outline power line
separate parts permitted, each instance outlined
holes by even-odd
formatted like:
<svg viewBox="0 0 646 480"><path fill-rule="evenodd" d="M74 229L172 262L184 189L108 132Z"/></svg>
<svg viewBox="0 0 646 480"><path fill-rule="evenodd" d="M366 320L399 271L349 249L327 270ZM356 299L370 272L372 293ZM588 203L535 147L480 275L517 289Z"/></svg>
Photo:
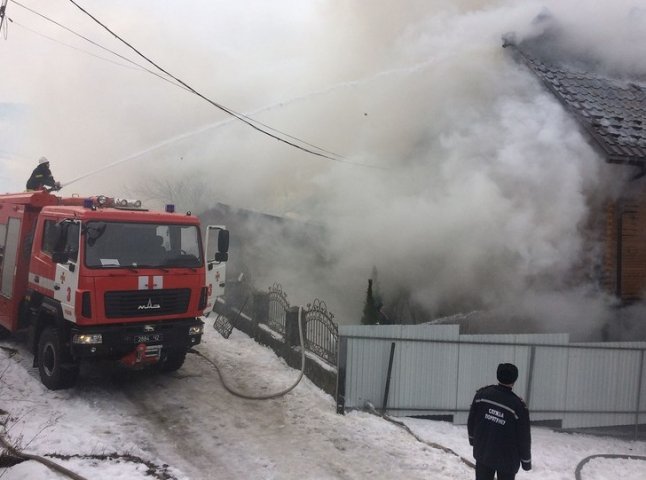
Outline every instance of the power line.
<svg viewBox="0 0 646 480"><path fill-rule="evenodd" d="M54 38L47 35L43 34L20 23L16 21L11 18L9 19L13 24L26 30L34 34L47 39L51 41L85 54L110 63L124 68L133 69L137 69L137 67L128 65L114 61L104 57L94 54L90 52L66 43L60 41Z"/></svg>
<svg viewBox="0 0 646 480"><path fill-rule="evenodd" d="M308 153L334 161L345 163L355 164L356 163L344 160L342 156L332 152L322 153L327 151L320 147L313 146L317 151L304 147L270 132L266 129L260 127L254 123L255 121L220 104L210 99L196 90L186 83L163 68L154 62L125 40L73 0L68 0L80 10L117 39L127 46L142 58L159 70L183 86L198 97L206 101L215 107L241 121L257 131L266 135L276 140ZM290 137L304 144L305 142L295 137Z"/></svg>
<svg viewBox="0 0 646 480"><path fill-rule="evenodd" d="M35 34L52 41L76 50L99 59L127 68L132 68L136 67L153 75L175 86L191 93L193 92L181 85L172 81L120 54L80 34L60 23L14 0L11 0L17 5L53 24L98 47L134 65L134 67L129 67L126 65L120 64L65 43L48 36L40 33L21 24L10 18L11 22ZM333 155L337 154L321 148L276 129L255 119L255 123L280 134L298 141L306 145L319 149L324 152ZM380 168L369 165L356 162L351 164L373 168ZM248 118L248 115L240 114Z"/></svg>
<svg viewBox="0 0 646 480"><path fill-rule="evenodd" d="M189 87L172 81L120 54L80 34L60 23L14 0L12 0L13 3L30 12L88 42L120 58L133 65L135 67L129 67L70 45L38 32L9 18L11 22L33 33L49 40L80 52L125 68L139 68L175 86L195 94L203 98L210 103L215 104ZM247 115L238 113L229 109L224 110L235 118L240 120L259 131L266 134L265 132L248 122L253 122L275 132L318 150L339 157L334 158L304 149L300 145L296 145L270 134L268 135L277 140L283 142L312 154L322 156L331 160L369 168L382 169L382 167L356 162L346 161L342 160L343 157L333 152L329 151L283 132L263 123L258 120L252 119ZM156 67L160 68L128 44L115 34L113 33L114 36L123 42ZM219 109L222 105L216 105ZM245 122L241 117L249 121ZM104 28L107 28L99 22Z"/></svg>
<svg viewBox="0 0 646 480"><path fill-rule="evenodd" d="M10 1L20 7L63 29L99 48L110 53L142 70L143 70L173 85L187 90L186 88L155 72L116 52L106 47L73 30L57 21L50 18L14 0ZM64 43L47 36L31 30L32 32L56 42L96 57L108 61L108 60ZM30 29L12 20L12 22L30 31Z"/></svg>

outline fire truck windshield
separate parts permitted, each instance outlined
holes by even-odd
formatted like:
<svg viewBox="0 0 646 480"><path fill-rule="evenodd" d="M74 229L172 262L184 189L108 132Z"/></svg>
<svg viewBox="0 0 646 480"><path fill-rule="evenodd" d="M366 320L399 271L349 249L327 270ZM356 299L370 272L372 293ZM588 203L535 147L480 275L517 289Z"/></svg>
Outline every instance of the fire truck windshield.
<svg viewBox="0 0 646 480"><path fill-rule="evenodd" d="M170 268L196 268L202 266L202 256L198 228L193 225L149 224L118 222L100 222L92 221L86 223L83 228L85 251L85 263L87 267L94 268L143 268L147 267Z"/></svg>

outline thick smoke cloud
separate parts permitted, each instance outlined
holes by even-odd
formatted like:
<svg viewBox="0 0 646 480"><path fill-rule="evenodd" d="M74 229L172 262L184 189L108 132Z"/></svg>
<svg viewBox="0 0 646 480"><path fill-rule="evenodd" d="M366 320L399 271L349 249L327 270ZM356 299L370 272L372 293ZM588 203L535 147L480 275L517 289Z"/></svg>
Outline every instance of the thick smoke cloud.
<svg viewBox="0 0 646 480"><path fill-rule="evenodd" d="M82 194L111 189L115 194L180 178L183 185L198 185L205 193L187 209L207 208L210 200L303 220L326 229L316 256L326 262L306 262L308 256L272 247L273 264L255 275L261 286L280 281L296 303L323 297L342 323L358 322L368 278L376 266L386 306L403 298L423 311L426 318L484 309L552 330L586 330L599 327L607 318L606 304L589 279L600 258L590 218L618 188L621 170L606 166L565 111L529 72L502 49L502 35L514 31L520 40L541 31L536 16L547 10L567 34L562 48L592 57L609 71L630 75L645 73L646 64L637 47L644 44L646 14L630 0L582 6L576 1L509 1L445 0L365 3L357 0L256 2L192 2L177 11L163 2L85 2L87 7L156 60L209 96L276 128L344 155L348 162L368 164L371 168L314 158L263 137L188 94L146 74L92 59L33 38L14 27L7 46L30 45L20 57L21 71L2 79L18 100L34 110L29 138L20 152L22 158L48 154L63 181L157 145L161 146L69 188ZM59 14L83 32L107 42L109 38L72 10L54 12L45 2L34 2L46 12ZM410 312L398 310L405 321L411 321ZM575 313L586 302L584 315Z"/></svg>

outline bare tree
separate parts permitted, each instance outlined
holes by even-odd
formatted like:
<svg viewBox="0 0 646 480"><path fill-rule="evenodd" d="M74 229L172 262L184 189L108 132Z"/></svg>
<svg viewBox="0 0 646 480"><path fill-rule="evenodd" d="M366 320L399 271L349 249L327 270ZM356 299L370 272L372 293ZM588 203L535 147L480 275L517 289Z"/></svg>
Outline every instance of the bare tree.
<svg viewBox="0 0 646 480"><path fill-rule="evenodd" d="M129 189L135 196L140 198L147 203L155 203L159 208L167 204L173 204L178 211L191 211L195 213L199 213L210 207L215 203L214 196L214 190L205 176L202 172L194 170L181 176L174 177L160 174L156 176L152 175L147 176L146 181L133 186Z"/></svg>

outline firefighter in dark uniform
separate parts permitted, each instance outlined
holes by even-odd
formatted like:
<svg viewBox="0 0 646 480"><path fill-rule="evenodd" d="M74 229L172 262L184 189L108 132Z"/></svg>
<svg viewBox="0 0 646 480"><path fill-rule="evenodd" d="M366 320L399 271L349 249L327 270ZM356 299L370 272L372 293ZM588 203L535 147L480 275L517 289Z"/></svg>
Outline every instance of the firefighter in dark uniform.
<svg viewBox="0 0 646 480"><path fill-rule="evenodd" d="M499 384L483 387L476 392L470 410L468 421L469 444L473 446L473 454L476 461L476 480L493 480L495 473L498 480L513 480L521 465L525 471L531 470L531 439L529 413L527 407L522 399L511 391L518 377L518 369L514 364L504 363L497 367L497 377Z"/></svg>
<svg viewBox="0 0 646 480"><path fill-rule="evenodd" d="M26 185L26 189L31 191L44 189L45 187L49 187L53 190L59 190L61 187L60 182L56 182L49 167L49 160L45 157L40 157L38 166L33 171Z"/></svg>

